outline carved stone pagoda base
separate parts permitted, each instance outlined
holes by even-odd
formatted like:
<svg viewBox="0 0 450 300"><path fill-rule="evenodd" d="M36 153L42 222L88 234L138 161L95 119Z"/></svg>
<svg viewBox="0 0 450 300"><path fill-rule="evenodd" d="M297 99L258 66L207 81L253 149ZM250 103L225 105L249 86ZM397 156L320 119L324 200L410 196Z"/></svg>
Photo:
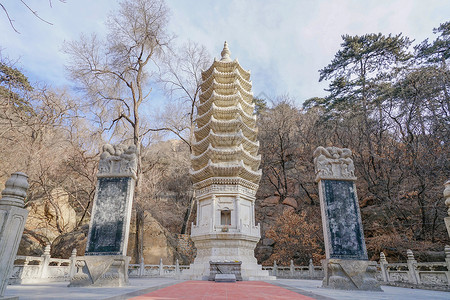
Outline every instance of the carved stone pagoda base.
<svg viewBox="0 0 450 300"><path fill-rule="evenodd" d="M91 286L96 287L102 287L107 286L116 287L120 287L128 285L128 268L130 257L121 255L96 255L94 256L88 256L78 257L76 262L77 272L70 281L69 287Z"/></svg>
<svg viewBox="0 0 450 300"><path fill-rule="evenodd" d="M254 256L254 250L259 238L237 233L219 233L215 234L210 234L203 236L193 236L192 238L197 249L197 255L193 264L190 265L190 269L184 273L183 279L198 280L208 280L210 275L210 261L217 262L229 262L238 261L242 262L241 267L241 272L242 280L275 280L276 276L269 276L269 272L261 267Z"/></svg>
<svg viewBox="0 0 450 300"><path fill-rule="evenodd" d="M376 262L364 260L355 260L333 259L324 259L322 263L325 275L322 287L326 288L346 290L359 290L378 291L382 291L376 278L375 279L376 269Z"/></svg>

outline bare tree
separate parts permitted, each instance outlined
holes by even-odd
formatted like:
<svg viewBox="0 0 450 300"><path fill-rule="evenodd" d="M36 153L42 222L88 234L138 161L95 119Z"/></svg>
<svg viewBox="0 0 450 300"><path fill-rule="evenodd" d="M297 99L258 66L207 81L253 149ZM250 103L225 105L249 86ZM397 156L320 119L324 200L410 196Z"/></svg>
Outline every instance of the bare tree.
<svg viewBox="0 0 450 300"><path fill-rule="evenodd" d="M113 129L117 131L124 127L130 129L132 133L130 137L138 150L140 150L143 136L141 132L142 125L140 112L143 104L148 100L152 90L150 82L155 75L155 71L151 72L151 67L156 70L155 61L168 45L170 37L167 33L168 9L163 0L125 0L120 2L120 9L108 18L108 34L106 39L101 39L95 34L88 36L81 36L80 40L65 43L63 50L70 55L71 60L67 68L72 79L76 80L88 98L88 102L98 121L103 123L106 117L110 125L108 129ZM137 230L142 230L143 224L143 210L139 202L141 171L141 156L138 154L138 167L135 194L135 202ZM141 248L143 234L137 234L136 248ZM142 249L135 254L138 261L142 256Z"/></svg>
<svg viewBox="0 0 450 300"><path fill-rule="evenodd" d="M20 0L23 6L37 18L42 21L50 25L54 25L52 23L44 19L38 14L37 10L35 10L26 2L28 1ZM4 3L1 3L4 1L0 2L0 7L3 11L10 24L11 28L17 33L20 33L14 25L14 20L9 13L7 8ZM53 1L49 0L49 4L51 8L52 6L52 2ZM63 0L59 0L59 1L64 3L67 1Z"/></svg>

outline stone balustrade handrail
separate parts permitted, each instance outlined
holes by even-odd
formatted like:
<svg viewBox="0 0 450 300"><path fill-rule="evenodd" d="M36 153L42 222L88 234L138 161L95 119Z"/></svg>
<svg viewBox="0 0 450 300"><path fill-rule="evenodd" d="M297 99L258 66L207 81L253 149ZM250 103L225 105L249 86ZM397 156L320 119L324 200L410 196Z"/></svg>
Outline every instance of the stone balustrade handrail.
<svg viewBox="0 0 450 300"><path fill-rule="evenodd" d="M377 278L381 284L390 285L406 285L422 288L429 288L450 291L450 246L445 248L446 260L442 262L417 262L414 258L412 251L408 253L409 257L407 262L401 262L389 263L384 254L380 254L381 259L377 266ZM76 259L74 253L69 259L53 258L44 255L39 257L33 256L16 256L13 273L10 279L10 284L17 284L30 282L61 281L69 281L71 276L71 270L74 266ZM308 266L297 266L291 261L290 266L279 266L275 263L271 266L262 266L262 270L268 270L270 275L280 278L311 279L322 279L324 275L322 266L314 266L311 261ZM159 264L129 264L129 277L175 277L182 274L184 271L189 269L190 265L183 265L175 264L165 265L161 259ZM28 263L36 261L40 263L31 265ZM56 266L52 266L51 263L56 263ZM68 264L64 267L60 264Z"/></svg>

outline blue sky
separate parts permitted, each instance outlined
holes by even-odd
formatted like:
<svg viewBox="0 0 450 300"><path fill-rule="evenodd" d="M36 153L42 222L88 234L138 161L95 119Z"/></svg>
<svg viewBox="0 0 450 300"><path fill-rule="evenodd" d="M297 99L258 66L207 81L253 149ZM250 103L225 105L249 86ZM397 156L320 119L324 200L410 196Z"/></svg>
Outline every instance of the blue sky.
<svg viewBox="0 0 450 300"><path fill-rule="evenodd" d="M442 23L450 20L450 0L315 0L246 0L198 0L194 1L166 0L171 12L170 30L177 36L177 42L182 43L189 39L205 45L212 56L219 57L225 40L229 43L232 59L237 57L244 68L251 70L254 95L265 94L270 97L286 93L295 98L298 104L311 97L326 95L327 83L318 83L318 71L329 63L339 48L342 34L359 35L367 33L402 33L419 42L427 38L433 39L432 29ZM115 0L68 0L64 3L54 0L50 2L39 0L27 0L28 4L43 18L54 25L49 25L37 19L18 1L1 1L8 10L20 35L11 29L4 14L0 11L0 45L3 56L19 60L22 70L34 81L40 81L56 87L72 84L65 78L64 64L68 58L60 51L63 41L77 39L81 33L106 32L104 22L109 12L118 6ZM164 101L162 93L155 93L158 104Z"/></svg>

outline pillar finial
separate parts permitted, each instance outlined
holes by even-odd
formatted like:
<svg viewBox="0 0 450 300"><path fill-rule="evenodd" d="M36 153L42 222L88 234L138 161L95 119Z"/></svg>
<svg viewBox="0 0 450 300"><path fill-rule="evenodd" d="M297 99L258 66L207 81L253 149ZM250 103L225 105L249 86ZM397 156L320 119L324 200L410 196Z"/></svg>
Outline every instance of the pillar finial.
<svg viewBox="0 0 450 300"><path fill-rule="evenodd" d="M224 43L224 47L221 53L222 59L221 57L221 61L231 61L230 54L231 56L231 53L228 47L228 45L226 41Z"/></svg>

